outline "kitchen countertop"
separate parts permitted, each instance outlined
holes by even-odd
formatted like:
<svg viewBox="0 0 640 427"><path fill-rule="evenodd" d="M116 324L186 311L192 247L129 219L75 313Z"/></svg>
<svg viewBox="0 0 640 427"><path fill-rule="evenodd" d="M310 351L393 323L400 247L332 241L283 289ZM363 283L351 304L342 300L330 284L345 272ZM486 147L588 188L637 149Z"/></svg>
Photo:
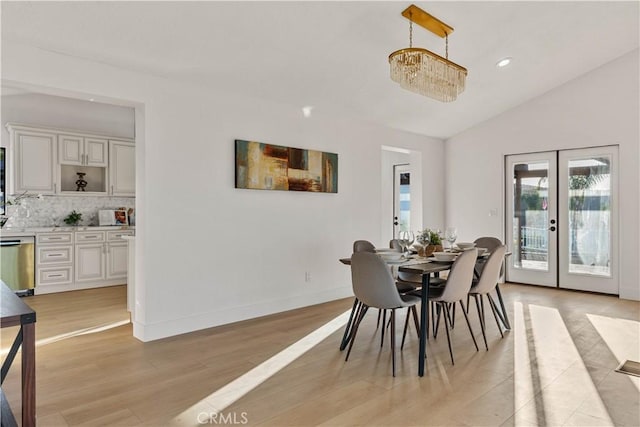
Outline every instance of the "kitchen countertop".
<svg viewBox="0 0 640 427"><path fill-rule="evenodd" d="M0 232L0 236L10 237L33 236L37 233L50 232L62 232L85 231L96 231L119 230L135 230L135 226L69 226L57 227L54 226L50 227L28 227L23 229L14 227L6 228L2 228Z"/></svg>

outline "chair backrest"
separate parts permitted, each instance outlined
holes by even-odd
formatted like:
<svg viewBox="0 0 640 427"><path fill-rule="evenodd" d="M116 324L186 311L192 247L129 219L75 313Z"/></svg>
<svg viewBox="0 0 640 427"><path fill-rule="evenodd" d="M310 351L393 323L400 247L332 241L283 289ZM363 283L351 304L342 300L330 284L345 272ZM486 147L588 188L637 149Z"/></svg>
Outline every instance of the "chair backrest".
<svg viewBox="0 0 640 427"><path fill-rule="evenodd" d="M400 244L397 239L392 239L391 241L390 239L389 246L390 248L400 252L402 251L402 248Z"/></svg>
<svg viewBox="0 0 640 427"><path fill-rule="evenodd" d="M357 298L366 305L370 307L386 309L395 308L399 307L403 305L393 278L386 263L376 254L367 252L358 252L351 255L351 261L352 283L354 293Z"/></svg>
<svg viewBox="0 0 640 427"><path fill-rule="evenodd" d="M495 249L503 244L498 238L492 237L481 237L475 240L476 246L482 248L486 248L490 253L494 251Z"/></svg>
<svg viewBox="0 0 640 427"><path fill-rule="evenodd" d="M474 287L473 292L484 294L494 289L500 277L501 269L506 251L506 245L502 245L495 248L484 264L480 278L476 286Z"/></svg>
<svg viewBox="0 0 640 427"><path fill-rule="evenodd" d="M449 273L443 293L439 300L447 302L456 302L466 297L472 285L473 274L475 263L477 259L477 249L473 248L460 254L454 262Z"/></svg>
<svg viewBox="0 0 640 427"><path fill-rule="evenodd" d="M359 252L370 252L375 253L375 247L371 242L364 240L356 240L353 244L353 251L354 253Z"/></svg>
<svg viewBox="0 0 640 427"><path fill-rule="evenodd" d="M475 240L476 246L482 248L486 248L490 254L497 248L503 245L502 241L495 237L481 237ZM502 262L499 275L499 280L501 280L504 273L504 264ZM485 265L479 264L477 269L481 275ZM504 256L502 260L504 261Z"/></svg>

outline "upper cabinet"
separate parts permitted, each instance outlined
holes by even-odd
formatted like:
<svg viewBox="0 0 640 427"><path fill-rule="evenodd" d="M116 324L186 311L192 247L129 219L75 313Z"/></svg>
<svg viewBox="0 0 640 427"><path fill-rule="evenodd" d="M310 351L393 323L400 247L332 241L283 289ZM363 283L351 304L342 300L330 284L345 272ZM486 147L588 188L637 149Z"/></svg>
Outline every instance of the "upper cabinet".
<svg viewBox="0 0 640 427"><path fill-rule="evenodd" d="M123 141L110 140L109 164L111 195L118 196L135 196L135 144Z"/></svg>
<svg viewBox="0 0 640 427"><path fill-rule="evenodd" d="M108 139L103 139L60 134L58 137L59 162L61 164L98 167L108 167Z"/></svg>
<svg viewBox="0 0 640 427"><path fill-rule="evenodd" d="M14 124L7 124L10 133L12 150L11 159L12 181L10 191L14 193L28 192L46 194L135 196L135 145L132 141L120 140L77 132L73 132Z"/></svg>
<svg viewBox="0 0 640 427"><path fill-rule="evenodd" d="M57 189L55 168L56 160L56 145L57 137L56 133L9 127L11 138L11 149L13 153L10 159L13 171L12 193L28 192L44 194L55 194Z"/></svg>

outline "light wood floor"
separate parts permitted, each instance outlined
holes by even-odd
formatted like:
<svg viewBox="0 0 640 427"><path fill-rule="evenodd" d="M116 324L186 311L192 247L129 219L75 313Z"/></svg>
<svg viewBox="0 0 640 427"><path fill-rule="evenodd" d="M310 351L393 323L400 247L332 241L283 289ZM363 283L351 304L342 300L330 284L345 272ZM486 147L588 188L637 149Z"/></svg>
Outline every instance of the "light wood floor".
<svg viewBox="0 0 640 427"><path fill-rule="evenodd" d="M488 319L489 352L484 349L474 308L470 313L481 350L476 353L461 315L452 335L456 365L451 366L444 329L438 339L429 341L426 377L417 378L417 340L414 333L398 360L397 377L392 378L388 342L380 350L379 335L375 333L376 312L367 315L348 363L338 348L342 330L336 332L223 411L225 423L248 421L248 425L393 425L397 426L452 425L542 425L561 426L640 425L640 381L614 371L621 359L640 359L640 303L605 296L509 284L502 286L514 328L501 339L492 318ZM37 413L39 426L94 425L198 425L198 421L223 424L205 417L211 407L205 402L207 396L350 308L353 301L347 299L143 344L133 338L130 323L95 332L87 328L100 328L127 320L125 287L107 288L31 297L24 300L37 311ZM19 356L3 387L15 412L19 413ZM1 343L5 355L16 330L3 328ZM71 337L74 330L86 333Z"/></svg>

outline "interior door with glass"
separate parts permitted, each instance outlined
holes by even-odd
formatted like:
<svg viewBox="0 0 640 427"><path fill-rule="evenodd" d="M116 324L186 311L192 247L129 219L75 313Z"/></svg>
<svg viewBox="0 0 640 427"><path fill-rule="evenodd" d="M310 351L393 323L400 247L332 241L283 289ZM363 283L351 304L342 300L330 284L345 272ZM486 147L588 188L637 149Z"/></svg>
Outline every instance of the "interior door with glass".
<svg viewBox="0 0 640 427"><path fill-rule="evenodd" d="M411 231L410 211L411 209L410 186L410 164L401 164L399 165L394 165L394 237L397 237L400 231Z"/></svg>
<svg viewBox="0 0 640 427"><path fill-rule="evenodd" d="M506 258L507 281L557 287L557 281L557 189L557 153L547 152L507 156L505 165L506 179L506 243L512 255Z"/></svg>
<svg viewBox="0 0 640 427"><path fill-rule="evenodd" d="M559 273L559 287L613 294L618 294L618 246L617 217L618 213L617 186L617 146L559 151L559 217L563 225L559 231L560 264Z"/></svg>

